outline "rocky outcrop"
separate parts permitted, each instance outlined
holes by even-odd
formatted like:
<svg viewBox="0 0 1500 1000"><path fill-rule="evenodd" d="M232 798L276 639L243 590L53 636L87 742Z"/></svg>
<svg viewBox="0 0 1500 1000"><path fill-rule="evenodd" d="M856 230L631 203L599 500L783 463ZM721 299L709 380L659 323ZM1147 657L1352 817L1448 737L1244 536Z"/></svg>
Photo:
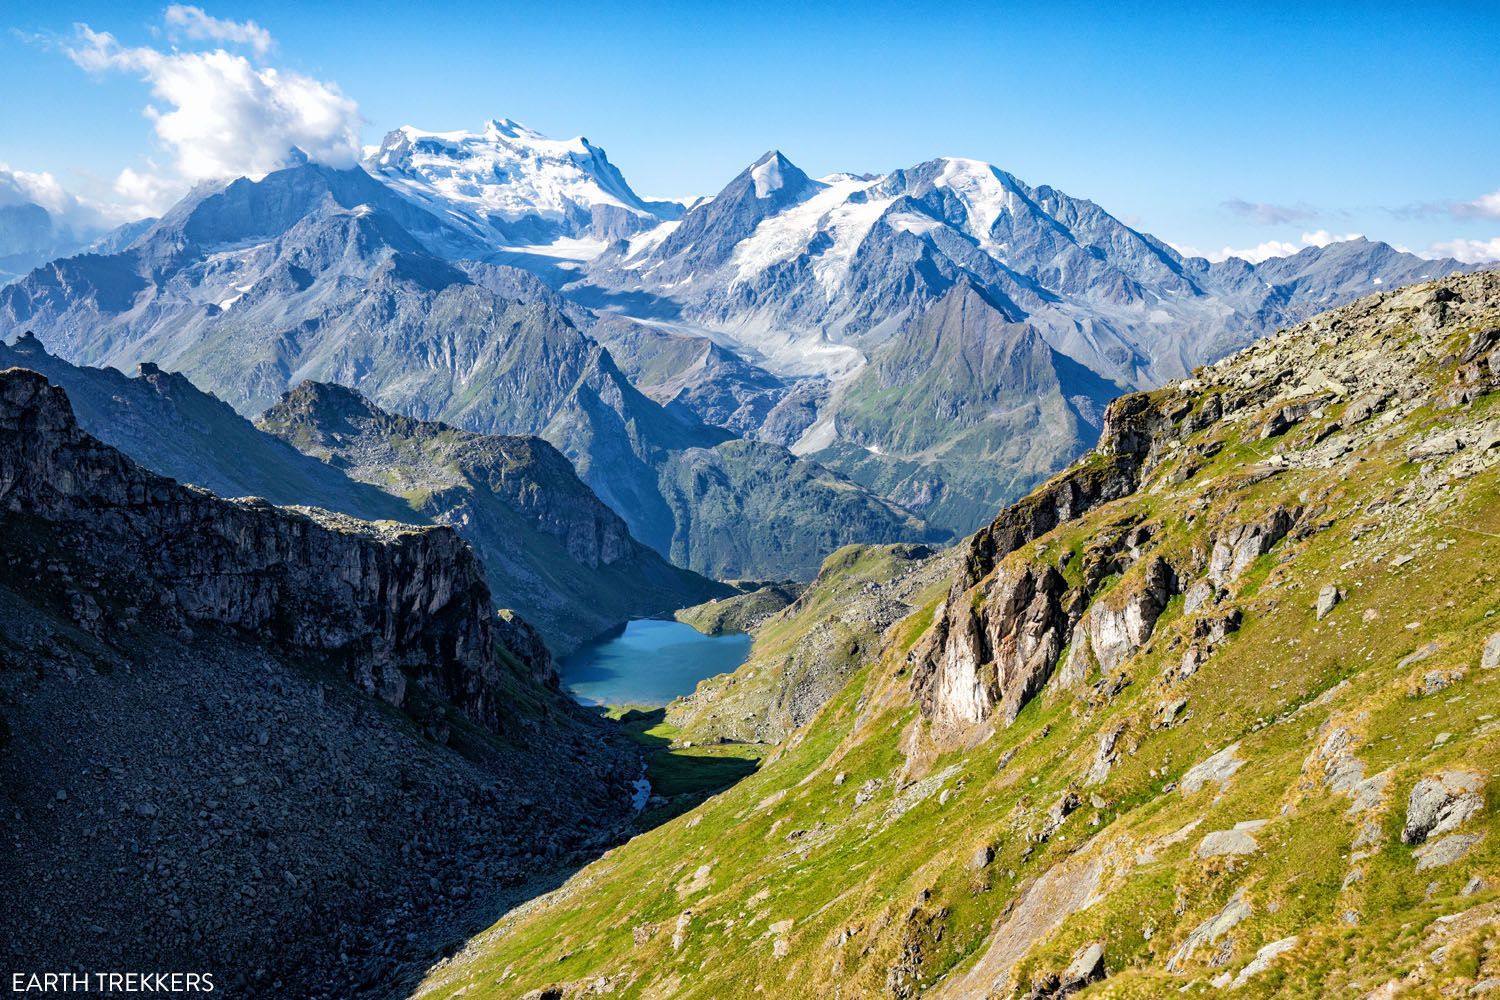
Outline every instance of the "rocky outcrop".
<svg viewBox="0 0 1500 1000"><path fill-rule="evenodd" d="M1483 778L1475 772L1452 770L1424 779L1417 783L1410 794L1401 842L1411 845L1422 844L1430 838L1453 831L1483 808Z"/></svg>
<svg viewBox="0 0 1500 1000"><path fill-rule="evenodd" d="M980 723L997 710L1008 724L1047 681L1063 645L1070 621L1061 604L1068 585L1054 568L1026 563L1003 566L978 599L946 611L915 655L917 671L912 680L926 715L939 723L958 725Z"/></svg>
<svg viewBox="0 0 1500 1000"><path fill-rule="evenodd" d="M927 717L949 724L972 724L987 719L997 706L1007 724L1048 680L1064 647L1074 643L1060 680L1071 684L1084 680L1095 662L1109 670L1145 642L1177 586L1176 572L1161 558L1152 558L1144 571L1107 599L1082 612L1107 574L1125 571L1141 558L1151 530L1132 524L1088 552L1082 585L1071 589L1056 568L1029 564L1009 567L1005 557L1059 525L1136 490L1143 475L1160 462L1175 421L1191 423L1197 414L1174 393L1139 393L1116 400L1107 411L1100 449L1014 505L969 540L958 575L926 638L911 652L912 684Z"/></svg>
<svg viewBox="0 0 1500 1000"><path fill-rule="evenodd" d="M1003 557L1065 522L1076 519L1096 507L1134 492L1145 473L1159 463L1172 422L1190 414L1186 402L1170 389L1155 393L1136 393L1116 399L1107 408L1098 446L1090 455L1006 509L994 521L969 539L960 581L965 589L989 574Z"/></svg>
<svg viewBox="0 0 1500 1000"><path fill-rule="evenodd" d="M1296 518L1296 514L1278 506L1264 516L1254 521L1233 526L1217 535L1210 555L1207 577L1216 586L1222 587L1236 579L1257 559L1288 534Z"/></svg>
<svg viewBox="0 0 1500 1000"><path fill-rule="evenodd" d="M97 630L113 615L157 614L184 627L223 626L332 664L359 687L394 706L407 705L413 683L452 703L489 729L500 730L506 710L498 695L499 669L488 594L477 559L451 529L368 523L310 508L278 508L255 498L230 502L148 472L80 430L65 394L34 371L12 368L0 374L0 508L7 533L29 536L33 547L58 544L102 572L76 591L81 620ZM15 547L8 572L18 580L32 575L40 586L52 585L40 560L25 561L25 547Z"/></svg>
<svg viewBox="0 0 1500 1000"><path fill-rule="evenodd" d="M524 619L507 609L501 609L497 614L494 624L497 638L503 647L515 657L534 681L547 687L560 690L561 684L556 663L541 634Z"/></svg>
<svg viewBox="0 0 1500 1000"><path fill-rule="evenodd" d="M1080 992L1088 986L1107 977L1104 946L1096 942L1080 948L1068 966L1061 974L1051 973L1034 982L1030 990L1023 996L1021 1000L1060 1000Z"/></svg>
<svg viewBox="0 0 1500 1000"><path fill-rule="evenodd" d="M1094 668L1106 673L1112 671L1146 643L1153 631L1157 620L1177 590L1176 574L1162 558L1153 556L1143 573L1096 601L1083 616L1075 628L1067 662L1063 667L1060 683L1077 684L1088 679Z"/></svg>

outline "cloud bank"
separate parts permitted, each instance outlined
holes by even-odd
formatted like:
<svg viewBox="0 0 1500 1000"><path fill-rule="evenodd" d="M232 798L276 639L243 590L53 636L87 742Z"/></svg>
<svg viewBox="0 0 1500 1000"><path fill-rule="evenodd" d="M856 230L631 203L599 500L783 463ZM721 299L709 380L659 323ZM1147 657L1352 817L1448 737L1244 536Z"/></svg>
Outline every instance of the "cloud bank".
<svg viewBox="0 0 1500 1000"><path fill-rule="evenodd" d="M1452 257L1464 263L1483 263L1500 260L1500 236L1489 240L1458 239L1433 243L1426 256Z"/></svg>
<svg viewBox="0 0 1500 1000"><path fill-rule="evenodd" d="M192 183L238 176L258 177L287 164L290 149L299 148L312 160L336 166L350 166L358 160L360 118L357 104L335 85L297 72L259 64L259 60L275 46L271 34L252 21L236 22L212 17L198 7L172 5L163 14L169 35L179 40L219 44L215 48L192 50L123 46L114 35L79 23L66 53L79 66L92 73L128 72L149 84L153 100L143 110L172 160L172 176L162 177L126 170L115 183L117 192L158 210ZM226 44L246 49L256 58L228 50Z"/></svg>

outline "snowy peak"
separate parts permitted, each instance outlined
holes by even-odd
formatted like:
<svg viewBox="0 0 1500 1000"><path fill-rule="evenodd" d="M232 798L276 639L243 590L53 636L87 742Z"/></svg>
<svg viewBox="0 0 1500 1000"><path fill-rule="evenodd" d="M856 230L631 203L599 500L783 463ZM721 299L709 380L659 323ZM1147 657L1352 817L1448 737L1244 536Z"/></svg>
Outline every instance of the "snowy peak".
<svg viewBox="0 0 1500 1000"><path fill-rule="evenodd" d="M749 170L755 196L760 199L766 199L786 186L787 176L791 176L795 183L799 179L805 182L806 178L780 151L772 150L759 159Z"/></svg>
<svg viewBox="0 0 1500 1000"><path fill-rule="evenodd" d="M799 198L806 188L815 184L809 177L778 150L771 150L764 154L730 183L719 197L736 194L752 197L761 201L774 201L780 204L786 204Z"/></svg>
<svg viewBox="0 0 1500 1000"><path fill-rule="evenodd" d="M407 126L391 131L366 160L366 168L407 197L498 244L524 245L550 243L567 238L606 241L627 236L681 215L681 205L646 201L634 192L602 150L582 137L557 141L512 120L501 118L488 121L480 132L433 132Z"/></svg>

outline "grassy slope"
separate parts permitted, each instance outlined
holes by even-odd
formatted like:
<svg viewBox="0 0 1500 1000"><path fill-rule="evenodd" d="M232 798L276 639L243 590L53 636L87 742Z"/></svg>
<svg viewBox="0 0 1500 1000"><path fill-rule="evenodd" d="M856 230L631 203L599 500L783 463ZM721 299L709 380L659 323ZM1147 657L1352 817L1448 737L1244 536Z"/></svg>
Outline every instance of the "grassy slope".
<svg viewBox="0 0 1500 1000"><path fill-rule="evenodd" d="M722 743L703 746L680 740L681 730L665 720L663 708L619 706L607 710L606 715L621 722L622 732L642 749L652 797L638 819L638 827L644 831L687 811L709 796L730 786L754 772L768 749L754 744Z"/></svg>
<svg viewBox="0 0 1500 1000"><path fill-rule="evenodd" d="M668 705L665 717L678 727L685 738L701 742L722 738L759 741L776 740L785 734L793 710L788 694L815 688L835 691L881 641L882 626L866 619L872 608L869 593L911 573L913 594L906 599L918 605L928 603L947 588L942 572L947 563L926 554L926 547L848 545L828 555L815 580L792 605L760 624L748 660L733 672L704 679L691 694Z"/></svg>
<svg viewBox="0 0 1500 1000"><path fill-rule="evenodd" d="M774 615L793 602L804 589L804 585L792 581L745 584L742 592L675 611L673 617L706 635L713 636L752 631L764 620ZM731 586L741 586L732 582Z"/></svg>
<svg viewBox="0 0 1500 1000"><path fill-rule="evenodd" d="M738 786L601 858L560 890L510 915L431 975L420 996L517 997L536 987L607 980L618 997L908 996L955 981L984 956L993 932L1046 874L1104 863L1097 899L1022 949L1016 982L1063 967L1083 942L1103 941L1110 977L1086 996L1135 997L1208 993L1211 976L1241 970L1261 946L1296 933L1300 941L1237 994L1244 996L1360 995L1410 972L1395 996L1437 996L1495 974L1500 844L1494 779L1500 767L1500 672L1478 669L1480 648L1500 626L1500 473L1494 467L1448 484L1425 479L1404 452L1410 440L1452 422L1493 418L1500 410L1493 395L1462 411L1410 410L1360 461L1260 478L1246 475L1270 452L1303 450L1343 409L1339 403L1278 439L1261 441L1252 422L1215 424L1188 443L1219 437L1224 450L1178 485L1170 460L1140 492L1047 535L1010 558L1051 560L1128 515L1162 522L1162 555L1207 545L1207 528L1222 511L1248 518L1276 503L1328 503L1322 531L1281 542L1237 581L1230 600L1245 622L1190 678L1167 687L1163 671L1179 662L1192 624L1174 599L1147 645L1124 666L1133 682L1114 698L1049 688L1008 727L971 747L934 744L909 695L904 655L932 619L930 607L916 613L823 711ZM1453 766L1487 775L1486 807L1462 829L1486 835L1464 862L1419 873L1398 836L1408 793L1420 777ZM1306 766L1329 722L1352 729L1368 775L1389 769L1391 780L1378 820L1385 837L1367 859L1352 861L1360 818ZM1221 940L1196 951L1178 974L1165 972L1168 955L1241 889L1253 912ZM1262 818L1257 855L1199 861L1190 855L1203 833ZM1246 764L1231 780L1188 795L1174 786L1189 767L1235 741ZM1119 759L1101 786L1081 786L1101 730L1124 723ZM1048 841L1036 840L1046 809L1072 787L1084 801ZM1150 728L1159 705L1170 697L1187 697L1186 719L1167 729ZM1320 587L1337 581L1348 597L1320 623L1311 609ZM1466 673L1445 691L1417 695L1422 674L1452 667ZM1446 331L1438 352L1462 348L1468 329ZM1438 652L1416 665L1401 660L1430 641ZM969 864L981 847L995 851L987 867Z"/></svg>

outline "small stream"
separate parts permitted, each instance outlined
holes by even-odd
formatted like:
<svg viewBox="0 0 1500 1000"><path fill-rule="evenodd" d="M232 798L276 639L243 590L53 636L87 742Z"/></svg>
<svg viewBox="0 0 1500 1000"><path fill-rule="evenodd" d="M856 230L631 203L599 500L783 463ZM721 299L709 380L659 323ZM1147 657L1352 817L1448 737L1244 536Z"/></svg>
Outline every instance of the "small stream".
<svg viewBox="0 0 1500 1000"><path fill-rule="evenodd" d="M752 639L747 635L707 636L675 620L639 619L626 624L622 629L586 644L560 662L559 667L563 684L582 704L659 706L692 691L700 679L735 670L748 656Z"/></svg>

